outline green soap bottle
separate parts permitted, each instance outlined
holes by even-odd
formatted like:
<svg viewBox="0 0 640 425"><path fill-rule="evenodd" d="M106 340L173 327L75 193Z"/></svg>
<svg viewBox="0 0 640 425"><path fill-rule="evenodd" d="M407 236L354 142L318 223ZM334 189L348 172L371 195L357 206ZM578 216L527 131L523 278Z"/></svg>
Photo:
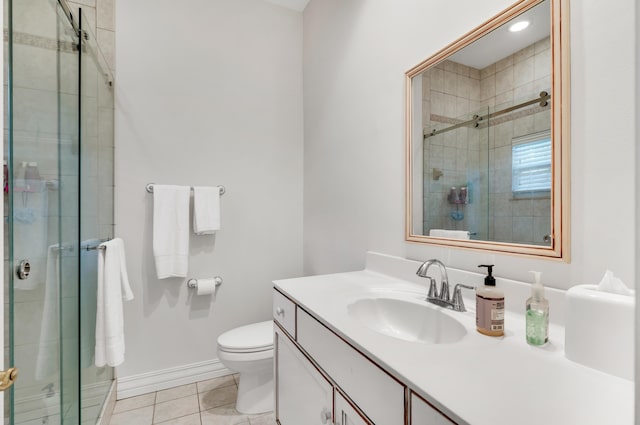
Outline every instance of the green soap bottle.
<svg viewBox="0 0 640 425"><path fill-rule="evenodd" d="M549 308L549 304L548 300L544 298L544 288L540 281L541 272L532 271L535 277L535 282L532 286L531 297L526 300L526 340L530 345L539 346L544 345L548 340Z"/></svg>

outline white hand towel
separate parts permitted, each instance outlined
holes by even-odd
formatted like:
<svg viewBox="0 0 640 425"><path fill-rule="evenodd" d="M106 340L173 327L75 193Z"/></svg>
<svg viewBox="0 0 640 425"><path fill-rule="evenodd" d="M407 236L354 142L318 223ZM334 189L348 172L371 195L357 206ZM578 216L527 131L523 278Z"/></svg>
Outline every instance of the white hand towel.
<svg viewBox="0 0 640 425"><path fill-rule="evenodd" d="M124 334L123 300L130 300L134 298L130 286L126 269L124 246L122 239L116 238L100 245L103 249L98 249L98 285L97 290L95 363L96 367L111 366L119 366L124 360L125 347Z"/></svg>
<svg viewBox="0 0 640 425"><path fill-rule="evenodd" d="M59 245L53 245L48 247L45 282L44 306L43 308L39 342L35 372L35 378L38 380L43 380L56 374L59 370L59 348L58 344L59 336L59 318L58 314L59 290Z"/></svg>
<svg viewBox="0 0 640 425"><path fill-rule="evenodd" d="M157 277L161 279L172 277L186 277L188 269L189 231L189 215L190 187L186 186L154 185L153 240L153 250L155 258Z"/></svg>
<svg viewBox="0 0 640 425"><path fill-rule="evenodd" d="M193 220L194 234L199 235L214 234L216 230L220 230L220 187L194 187L194 203Z"/></svg>
<svg viewBox="0 0 640 425"><path fill-rule="evenodd" d="M439 237L453 239L463 239L470 240L470 232L468 231L453 230L435 229L430 229L429 236L435 237Z"/></svg>

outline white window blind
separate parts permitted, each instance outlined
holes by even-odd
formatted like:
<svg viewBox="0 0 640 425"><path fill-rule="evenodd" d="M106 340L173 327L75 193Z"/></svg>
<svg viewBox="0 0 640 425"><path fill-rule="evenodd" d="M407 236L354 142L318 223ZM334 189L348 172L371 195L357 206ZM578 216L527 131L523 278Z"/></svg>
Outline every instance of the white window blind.
<svg viewBox="0 0 640 425"><path fill-rule="evenodd" d="M551 167L552 153L550 132L547 131L514 139L512 143L512 190L515 195L527 192L536 192L549 191L551 188Z"/></svg>

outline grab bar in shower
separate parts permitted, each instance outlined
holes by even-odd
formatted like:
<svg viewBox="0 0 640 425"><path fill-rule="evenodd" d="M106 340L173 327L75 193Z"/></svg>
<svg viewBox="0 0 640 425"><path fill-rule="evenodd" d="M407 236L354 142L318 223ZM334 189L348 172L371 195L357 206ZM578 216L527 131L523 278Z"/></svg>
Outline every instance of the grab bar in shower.
<svg viewBox="0 0 640 425"><path fill-rule="evenodd" d="M149 193L153 193L153 191L154 183L148 183L146 186L146 191ZM220 188L220 195L224 195L226 191L226 189L224 186L220 185L216 186ZM191 187L191 191L193 192L193 187Z"/></svg>

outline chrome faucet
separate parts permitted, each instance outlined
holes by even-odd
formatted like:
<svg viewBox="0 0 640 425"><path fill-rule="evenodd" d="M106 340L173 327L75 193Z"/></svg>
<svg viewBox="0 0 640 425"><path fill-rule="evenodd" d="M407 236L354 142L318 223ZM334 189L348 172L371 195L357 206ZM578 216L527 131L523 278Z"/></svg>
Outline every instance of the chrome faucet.
<svg viewBox="0 0 640 425"><path fill-rule="evenodd" d="M430 279L430 285L428 297L449 301L450 297L449 292L448 277L445 265L440 260L432 259L424 262L417 271L416 274L421 277ZM441 274L441 286L440 291L437 290L435 282L436 280L427 275L429 268L434 264L438 266Z"/></svg>
<svg viewBox="0 0 640 425"><path fill-rule="evenodd" d="M440 260L432 259L424 262L419 268L416 273L418 276L429 279L430 283L428 293L426 300L427 301L440 306L453 309L454 311L465 312L466 310L461 293L461 288L476 290L471 286L460 284L455 285L453 293L453 297L450 297L449 288L449 282L446 267ZM437 290L436 281L435 279L427 275L429 268L434 264L439 267L441 276L441 286L440 291Z"/></svg>

